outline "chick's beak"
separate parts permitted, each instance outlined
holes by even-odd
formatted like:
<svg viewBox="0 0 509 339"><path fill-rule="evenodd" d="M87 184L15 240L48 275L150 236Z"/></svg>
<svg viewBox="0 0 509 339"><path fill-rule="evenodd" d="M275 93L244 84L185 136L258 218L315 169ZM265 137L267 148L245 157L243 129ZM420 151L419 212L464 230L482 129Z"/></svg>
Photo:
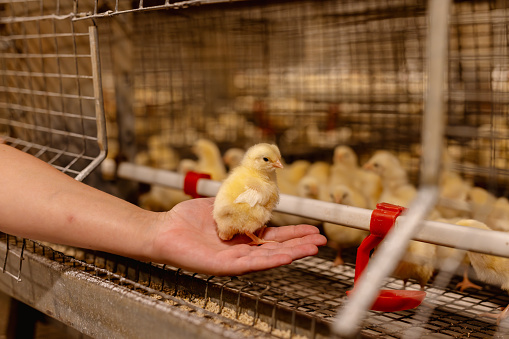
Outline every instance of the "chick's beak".
<svg viewBox="0 0 509 339"><path fill-rule="evenodd" d="M373 168L372 164L368 163L367 163L363 165L363 169L371 171L373 170Z"/></svg>
<svg viewBox="0 0 509 339"><path fill-rule="evenodd" d="M277 161L273 163L273 166L276 168L283 168L283 166L280 160L277 160Z"/></svg>

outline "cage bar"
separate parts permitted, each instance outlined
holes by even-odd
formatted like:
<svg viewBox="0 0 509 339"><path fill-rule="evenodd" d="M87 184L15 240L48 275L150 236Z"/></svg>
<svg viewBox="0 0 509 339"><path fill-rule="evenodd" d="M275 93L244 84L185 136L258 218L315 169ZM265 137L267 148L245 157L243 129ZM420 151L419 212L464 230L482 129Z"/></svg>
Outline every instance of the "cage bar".
<svg viewBox="0 0 509 339"><path fill-rule="evenodd" d="M257 142L278 143L288 168L301 160L332 163L335 146L350 145L362 165L381 147L396 155L412 184L421 186L419 198L395 224L399 237L464 250L508 257L504 218L498 215L497 231L478 231L434 220L424 220L430 207L440 211L446 219L455 214L491 223L508 193L508 37L509 7L507 1L451 1L447 29L430 21L431 6L424 0L362 1L170 1L166 0L45 2L16 0L2 2L0 53L0 134L7 143L38 157L79 180L88 174L88 182L146 208L160 211L172 208L175 195L181 197L185 173L178 165L180 159L196 159L191 146L201 137L214 141L222 155L231 147L245 148ZM20 272L21 283L0 274L0 288L46 312L47 302L30 299L28 272L34 270L67 282L72 274L83 291L97 291L115 305L122 305L122 298L128 296L131 313L123 319L109 317L110 335L122 335L136 325L129 318L147 312L154 315L154 322L146 322L145 334L164 335L165 323L183 319L182 334L224 337L293 337L326 338L334 336L335 320L348 322L359 336L383 338L436 336L469 337L490 337L507 334L507 325L477 316L509 304L509 296L497 286L485 285L482 291L458 291L455 287L463 273L457 258L451 258L426 285L428 307L393 313L367 312L367 318L348 321L346 292L353 287L355 251L346 252L344 265L333 266L335 250L324 246L317 256L300 260L288 266L238 277L210 277L155 263L144 263L111 255L28 241L26 262L17 270L22 239L2 235L0 244L7 249L3 263L9 273ZM319 224L326 221L367 231L372 209L342 205L283 192L276 213ZM86 305L98 306L83 293L75 293L84 322L79 324L65 302L57 303L53 316L96 337L105 322L87 323L103 310L89 310ZM442 195L443 173L454 173L486 194L488 203L479 202L472 192L458 200ZM388 267L369 288L402 289L403 281L389 276ZM198 194L214 197L221 182L201 179L197 183ZM70 287L62 284L48 294L57 299ZM448 55L445 63L431 56L435 47ZM444 35L430 46L431 31L439 28ZM106 144L110 153L101 165L102 172L92 170L106 155ZM206 326L203 333L194 332L193 323ZM416 233L406 227L411 224L420 228ZM416 290L421 287L413 282L407 288Z"/></svg>

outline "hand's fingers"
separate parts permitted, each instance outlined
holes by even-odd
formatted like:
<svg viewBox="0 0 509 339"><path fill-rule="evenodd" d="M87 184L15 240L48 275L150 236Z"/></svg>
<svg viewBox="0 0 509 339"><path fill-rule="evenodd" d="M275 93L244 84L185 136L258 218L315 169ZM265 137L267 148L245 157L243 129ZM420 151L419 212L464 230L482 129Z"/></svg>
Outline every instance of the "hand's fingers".
<svg viewBox="0 0 509 339"><path fill-rule="evenodd" d="M279 253L281 254L274 254L267 256L258 256L244 257L239 259L238 263L240 266L241 273L238 274L243 274L255 271L265 270L289 264L294 260L289 254Z"/></svg>
<svg viewBox="0 0 509 339"><path fill-rule="evenodd" d="M310 225L297 225L293 226L289 226L271 227L266 228L264 232L264 240L272 240L280 242L296 238L300 238L309 235L314 234L318 234L319 232L318 228L314 226Z"/></svg>
<svg viewBox="0 0 509 339"><path fill-rule="evenodd" d="M249 272L268 269L289 264L294 260L300 259L309 256L315 255L318 253L318 249L315 245L309 244L300 245L289 247L282 247L274 249L266 249L259 247L254 251L252 252L250 256L239 259L239 263L243 261L247 264L245 267L246 271L241 274Z"/></svg>
<svg viewBox="0 0 509 339"><path fill-rule="evenodd" d="M293 238L282 242L272 242L261 245L260 248L271 249L284 248L288 248L297 246L310 244L316 246L321 246L326 245L327 241L326 237L320 234L312 234L297 238Z"/></svg>
<svg viewBox="0 0 509 339"><path fill-rule="evenodd" d="M213 275L240 275L255 271L264 270L284 265L290 264L293 259L288 253L277 253L281 251L262 249L258 247L246 245L237 245L225 254L222 258L217 258L220 262L214 271Z"/></svg>
<svg viewBox="0 0 509 339"><path fill-rule="evenodd" d="M319 252L316 244L322 244L325 237L319 234L313 234L301 238L293 239L280 243L276 242L272 243L268 243L261 246L236 245L228 251L224 253L230 259L226 260L221 260L223 273L217 271L214 275L240 275L255 271L264 270L280 266L289 264L294 260L300 259L304 257L315 255ZM227 267L223 267L226 262L230 263Z"/></svg>
<svg viewBox="0 0 509 339"><path fill-rule="evenodd" d="M327 243L327 239L323 236L319 234L319 230L315 226L307 225L298 225L294 226L269 227L264 230L263 240L276 241L276 243L268 243L261 246L268 246L272 248L280 246L277 244L296 239L306 239L306 242L314 244L317 246L322 246ZM238 234L229 241L223 243L233 245L246 244L250 242L250 238L242 234ZM309 238L307 238L311 235L315 236ZM295 244L293 241L290 245ZM298 243L302 244L305 242L300 242Z"/></svg>
<svg viewBox="0 0 509 339"><path fill-rule="evenodd" d="M286 254L290 256L294 260L295 260L308 256L316 255L318 252L318 247L312 243L306 242L301 243L296 243L292 245L288 244L282 244L278 247L270 247L265 245L258 247L258 251L252 253L251 256L270 256L276 254Z"/></svg>

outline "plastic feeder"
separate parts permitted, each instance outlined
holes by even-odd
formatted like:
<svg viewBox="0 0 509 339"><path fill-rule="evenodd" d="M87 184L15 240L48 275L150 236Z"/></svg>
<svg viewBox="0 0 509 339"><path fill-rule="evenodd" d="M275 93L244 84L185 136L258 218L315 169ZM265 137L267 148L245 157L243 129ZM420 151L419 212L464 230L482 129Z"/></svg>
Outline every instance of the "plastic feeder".
<svg viewBox="0 0 509 339"><path fill-rule="evenodd" d="M394 225L396 218L404 211L403 207L386 203L379 203L376 207L372 214L370 222L370 234L362 242L357 251L356 266L354 280L354 285L368 264L370 253L385 237L389 231ZM397 290L381 290L377 298L371 308L371 310L387 312L395 312L414 308L420 305L427 293L423 291ZM347 291L347 295L351 295L352 291Z"/></svg>

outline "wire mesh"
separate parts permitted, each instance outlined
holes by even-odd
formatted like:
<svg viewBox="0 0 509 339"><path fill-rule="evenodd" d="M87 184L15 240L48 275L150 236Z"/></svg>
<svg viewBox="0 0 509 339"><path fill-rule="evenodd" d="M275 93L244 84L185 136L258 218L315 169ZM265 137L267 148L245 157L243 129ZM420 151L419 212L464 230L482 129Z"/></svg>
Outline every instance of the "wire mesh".
<svg viewBox="0 0 509 339"><path fill-rule="evenodd" d="M355 251L345 252L345 264L337 267L332 265L335 252L329 248L322 248L317 256L299 260L287 266L238 277L219 277L199 275L166 265L144 263L108 254L64 247L51 248L41 243L27 241L26 251L40 255L69 268L90 274L106 283L121 286L130 293L140 294L193 313L203 311L212 319L238 331L238 335L269 336L279 338L299 337L316 338L325 338L333 336L329 329L338 307L342 305L346 297L345 292L353 287ZM463 292L458 291L455 286L461 279L455 277L444 289L428 288L427 302L434 305L424 305L417 309L390 313L370 311L359 334L363 337L372 338L431 337L483 338L502 337L509 329L507 323L496 324L496 320L478 316L482 313L494 312L501 306L505 306L509 301L508 294L494 286L484 285L484 290ZM22 248L22 239L2 236L1 241L9 242L11 247ZM383 288L400 289L403 281L391 278ZM407 287L412 290L420 289L417 283Z"/></svg>
<svg viewBox="0 0 509 339"><path fill-rule="evenodd" d="M341 143L352 146L363 164L376 150L384 149L396 154L414 184L418 182L421 152L422 126L427 80L426 42L428 29L427 1L346 2L279 1L275 2L240 2L188 8L180 12L139 10L133 12L133 105L135 146L139 156L131 160L155 167L176 169L177 160L168 168L154 161L153 151L158 144L176 150L181 157L188 157L194 141L200 137L214 140L223 153L230 147L243 147L262 141L277 142L287 163L302 159L331 161L334 147ZM453 2L449 26L449 59L447 79L446 147L453 171L473 185L487 190L496 198L506 196L505 142L507 138L506 78L503 70L507 61L507 2ZM465 312L463 318L450 322L461 325L437 327L435 316L450 306L439 303L434 312L411 311L404 316L380 315L379 325L365 325L363 335L416 336L415 327L427 335L433 329L446 335L489 335L494 329L476 331L473 313ZM284 289L293 284L300 287L297 297L284 301L294 308L315 315L336 312L338 300L323 300L337 305L332 312L312 300L316 284L305 285L307 276L298 276L295 280L273 279ZM428 285L439 290L437 301L455 289L450 284L447 291L430 281ZM465 216L472 216L473 196L459 199L469 208ZM474 216L483 222L481 215L493 206L493 200ZM461 301L466 309L477 307L476 302ZM450 210L439 208L446 215ZM434 293L430 286L430 299Z"/></svg>
<svg viewBox="0 0 509 339"><path fill-rule="evenodd" d="M65 145L63 154L77 154L69 141L94 131L93 72L75 60L92 59L87 27L93 21L99 27L101 56L107 56L107 66L102 70L106 109L113 116L108 126L119 145L114 155L141 164L171 170L177 169L179 158L192 157L191 147L197 138L211 138L223 153L230 147L245 147L261 141L277 142L288 164L302 159L331 161L334 147L341 143L353 147L363 164L376 150L385 149L395 153L414 184L418 182L427 71L426 48L428 22L426 1L404 0L398 1L241 1L224 3L211 1L144 1L133 4L115 1L78 2L69 13L66 21L53 18L49 9L37 2L29 2L39 17L23 22L2 21L7 32L3 62L2 121L11 135L5 140L53 163L53 156L44 155L47 148L23 142L35 136ZM451 203L454 211L440 207L444 217L463 209L463 215L487 222L497 199L507 196L508 166L508 41L509 5L508 1L456 1L452 4L449 31L446 117L445 144L453 172L489 194L487 201L479 203L466 195ZM316 337L332 335L328 327L353 283L354 266L352 258L339 268L330 266L335 253L325 248L318 257L303 259L287 267L251 274L238 279L199 276L173 268L107 259L85 253L88 268L98 274L105 267L135 283L118 278L139 293L146 286L172 296L188 292L193 298L213 296L221 309L226 306L251 315L251 327L261 318L273 328ZM487 284L482 291L457 292L455 286L459 279L455 274L445 287L433 280L428 283L428 303L415 310L391 313L370 312L360 334L369 337L412 337L442 335L460 337L487 337L507 333L506 322L497 327L494 320L477 317L481 312L492 312L508 303L507 293ZM143 207L166 210L175 194L158 191L158 202ZM45 41L55 50L32 49L30 40L40 44ZM403 282L390 277L385 287L399 290ZM80 129L68 120L83 115ZM41 21L53 24L53 31L45 32ZM66 65L73 70L72 75L57 68ZM507 230L503 215L499 226L499 230ZM28 75L43 82L27 82ZM409 289L420 289L416 283ZM45 90L54 86L60 90Z"/></svg>
<svg viewBox="0 0 509 339"><path fill-rule="evenodd" d="M229 146L242 146L265 140L276 141L289 162L299 158L330 160L331 148L341 143L353 146L364 163L377 148L388 149L398 154L413 181L417 181L426 70L425 50L426 28L426 1L316 3L303 1L289 5L284 2L258 4L241 2L220 6L189 7L182 16L166 11L137 11L133 21L134 114L136 118L135 134L140 152L147 148L149 137L160 136L167 145L177 148L188 147L200 136L215 140L224 151ZM506 118L505 97L507 41L506 24L507 9L503 1L491 2L455 2L450 24L447 142L454 154L456 170L486 185L489 178L493 182L504 180L507 168L505 161Z"/></svg>
<svg viewBox="0 0 509 339"><path fill-rule="evenodd" d="M450 32L449 99L448 137L450 145L459 146L458 160L464 173L474 175L476 180L483 182L491 191L500 195L506 195L507 169L507 121L508 116L506 100L507 89L507 27L508 11L506 2L467 3L454 5L454 15L451 20Z"/></svg>
<svg viewBox="0 0 509 339"><path fill-rule="evenodd" d="M74 15L72 6L63 6L35 1L15 1L2 4L2 28L0 104L0 134L2 141L37 157L78 180L82 180L104 158L106 151L99 58L97 48L97 37L95 29L90 29L88 24L71 22Z"/></svg>
<svg viewBox="0 0 509 339"><path fill-rule="evenodd" d="M411 145L419 142L423 97L423 55L425 28L425 2L406 1L386 6L372 2L367 5L304 2L263 4L251 3L248 10L243 3L220 7L187 8L186 15L167 20L168 12L140 12L134 19L134 91L137 141L142 151L149 136L160 135L172 147L190 146L196 138L205 137L216 141L222 148L245 145L266 140L276 141L289 162L299 157L329 159L333 147L340 143L347 143L364 152L382 146L402 152L412 152Z"/></svg>

